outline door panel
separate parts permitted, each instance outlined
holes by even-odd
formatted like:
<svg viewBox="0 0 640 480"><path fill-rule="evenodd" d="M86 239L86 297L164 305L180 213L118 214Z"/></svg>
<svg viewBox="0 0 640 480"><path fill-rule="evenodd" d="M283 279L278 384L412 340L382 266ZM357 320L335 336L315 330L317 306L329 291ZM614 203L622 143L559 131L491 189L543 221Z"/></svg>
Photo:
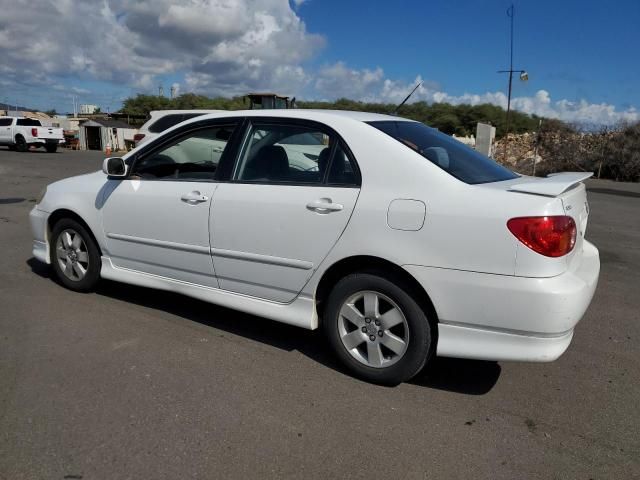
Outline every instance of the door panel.
<svg viewBox="0 0 640 480"><path fill-rule="evenodd" d="M12 143L12 126L13 120L9 118L4 118L0 117L0 143Z"/></svg>
<svg viewBox="0 0 640 480"><path fill-rule="evenodd" d="M112 180L108 182L103 207L103 223L109 254L115 266L126 268L207 286L217 287L210 252L208 223L211 200L217 184L210 182L127 180L118 181Z"/></svg>
<svg viewBox="0 0 640 480"><path fill-rule="evenodd" d="M281 302L288 302L294 299L339 238L347 224L357 199L359 189L324 186L309 186L227 183L220 183L215 193L211 217L211 241L214 265L221 289Z"/></svg>
<svg viewBox="0 0 640 480"><path fill-rule="evenodd" d="M121 181L111 181L103 199L103 223L109 254L116 266L123 267L206 286L218 287L210 251L209 217L212 197L217 186L214 180L218 165L225 155L233 156L235 151L234 142L229 143L238 120L225 119L221 122L215 120L186 126L173 132L172 136L156 147L152 145L135 157L129 179Z"/></svg>

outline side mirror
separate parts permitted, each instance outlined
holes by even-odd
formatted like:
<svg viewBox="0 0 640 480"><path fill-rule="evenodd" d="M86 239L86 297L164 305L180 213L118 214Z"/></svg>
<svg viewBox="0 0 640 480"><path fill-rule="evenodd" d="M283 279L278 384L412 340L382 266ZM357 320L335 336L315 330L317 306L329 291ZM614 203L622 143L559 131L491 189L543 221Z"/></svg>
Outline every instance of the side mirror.
<svg viewBox="0 0 640 480"><path fill-rule="evenodd" d="M127 176L128 170L127 166L123 158L119 157L109 157L104 160L102 168L103 172L110 177L117 178L123 178Z"/></svg>

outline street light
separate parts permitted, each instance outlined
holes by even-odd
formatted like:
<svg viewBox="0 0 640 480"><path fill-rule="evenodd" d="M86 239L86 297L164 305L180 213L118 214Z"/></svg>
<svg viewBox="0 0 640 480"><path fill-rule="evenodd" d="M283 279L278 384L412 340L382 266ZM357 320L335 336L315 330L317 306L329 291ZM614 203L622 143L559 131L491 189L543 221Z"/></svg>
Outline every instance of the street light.
<svg viewBox="0 0 640 480"><path fill-rule="evenodd" d="M513 69L513 41L514 19L514 7L513 3L507 11L507 15L511 18L510 27L510 68L507 70L501 70L497 73L509 73L508 94L508 100L506 116L506 124L505 137L507 137L510 129L510 116L511 110L510 106L511 102L513 73L519 73L519 77L521 81L528 81L528 74L525 70Z"/></svg>

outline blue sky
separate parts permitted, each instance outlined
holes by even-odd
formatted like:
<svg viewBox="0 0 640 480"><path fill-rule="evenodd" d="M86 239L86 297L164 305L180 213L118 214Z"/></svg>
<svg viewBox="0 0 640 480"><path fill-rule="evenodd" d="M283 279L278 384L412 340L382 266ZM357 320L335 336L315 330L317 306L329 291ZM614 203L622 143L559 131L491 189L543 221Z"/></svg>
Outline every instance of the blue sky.
<svg viewBox="0 0 640 480"><path fill-rule="evenodd" d="M425 81L413 100L505 104L507 77L495 72L508 67L509 22L506 13L510 0L438 1L236 0L41 0L40 8L31 12L28 0L16 0L6 7L0 22L0 35L17 41L0 44L0 101L69 111L73 94L83 103L98 103L105 111L119 108L121 99L136 93L156 93L161 82L167 95L173 83L181 94L190 91L212 95L234 95L257 89L270 89L304 98L333 99L341 96L370 101L394 102L403 97L417 79ZM525 112L558 117L572 122L611 123L623 119L640 120L640 90L635 87L640 68L637 51L640 44L640 1L563 1L544 1L515 1L515 67L529 71L529 82L514 81L514 107Z"/></svg>
<svg viewBox="0 0 640 480"><path fill-rule="evenodd" d="M315 61L332 63L342 59L357 68L381 66L388 76L409 79L419 73L426 79L437 82L448 93L460 95L466 92L482 92L506 88L506 77L496 74L496 70L508 68L509 42L509 25L506 11L511 1L460 1L451 2L415 1L380 2L373 8L365 1L308 0L298 9L310 32L323 32L328 38L326 50ZM546 89L555 97L574 101L585 99L592 103L611 103L619 107L640 106L640 90L637 86L640 72L640 1L541 1L515 2L514 67L526 69L530 75L529 83L514 83L514 92L519 95L533 95L539 89Z"/></svg>

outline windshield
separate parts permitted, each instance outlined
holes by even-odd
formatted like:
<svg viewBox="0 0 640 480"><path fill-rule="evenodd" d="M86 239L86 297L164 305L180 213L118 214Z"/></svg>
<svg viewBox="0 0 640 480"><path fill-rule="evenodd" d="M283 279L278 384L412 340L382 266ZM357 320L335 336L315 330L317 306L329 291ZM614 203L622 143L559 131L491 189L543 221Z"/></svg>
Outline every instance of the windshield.
<svg viewBox="0 0 640 480"><path fill-rule="evenodd" d="M406 121L375 121L368 124L389 135L421 155L456 178L468 184L476 184L502 181L517 178L518 175L485 156L449 136L418 122Z"/></svg>

